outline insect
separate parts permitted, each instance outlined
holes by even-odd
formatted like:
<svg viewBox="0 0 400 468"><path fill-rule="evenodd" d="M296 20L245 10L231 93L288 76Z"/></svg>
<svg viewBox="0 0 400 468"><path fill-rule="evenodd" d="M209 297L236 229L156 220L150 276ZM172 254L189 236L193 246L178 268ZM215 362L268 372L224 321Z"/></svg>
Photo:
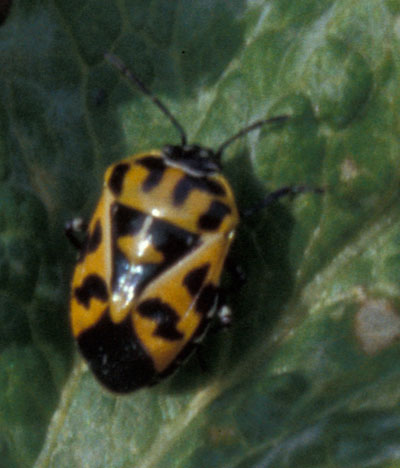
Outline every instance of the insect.
<svg viewBox="0 0 400 468"><path fill-rule="evenodd" d="M74 222L67 227L67 234L80 251L71 286L70 315L72 331L81 353L98 380L109 390L119 393L127 393L156 383L162 378L171 374L194 349L205 333L212 318L217 314L222 322L229 322L229 310L221 300L220 278L239 220L239 214L231 187L221 171L221 155L228 145L243 135L268 123L285 121L289 116L280 116L255 122L226 140L216 151L197 145L188 145L186 134L181 125L159 99L115 56L107 54L106 59L139 88L167 117L180 134L182 143L136 154L112 165L106 170L102 194L88 226ZM75 230L85 230L85 238L81 245L75 235Z"/></svg>

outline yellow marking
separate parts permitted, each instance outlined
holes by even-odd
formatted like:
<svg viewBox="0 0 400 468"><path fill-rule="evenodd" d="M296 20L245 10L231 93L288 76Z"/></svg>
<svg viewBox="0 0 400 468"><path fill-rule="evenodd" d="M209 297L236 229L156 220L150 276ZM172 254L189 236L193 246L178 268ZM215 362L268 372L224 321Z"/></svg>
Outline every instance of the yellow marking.
<svg viewBox="0 0 400 468"><path fill-rule="evenodd" d="M74 299L73 299L71 303L71 325L73 336L78 337L82 332L91 327L98 322L101 318L104 312L107 307L107 304L93 297L90 302L90 307L88 310Z"/></svg>
<svg viewBox="0 0 400 468"><path fill-rule="evenodd" d="M137 237L131 236L125 236L118 239L118 246L124 255L133 263L161 263L163 260L163 255L153 247L149 238L141 239L139 242Z"/></svg>

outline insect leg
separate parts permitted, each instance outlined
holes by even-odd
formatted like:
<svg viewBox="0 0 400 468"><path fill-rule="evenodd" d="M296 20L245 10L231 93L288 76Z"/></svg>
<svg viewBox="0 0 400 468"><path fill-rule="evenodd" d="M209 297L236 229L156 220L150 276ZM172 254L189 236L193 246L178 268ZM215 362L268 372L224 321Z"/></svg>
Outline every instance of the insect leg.
<svg viewBox="0 0 400 468"><path fill-rule="evenodd" d="M84 241L83 241L77 237L77 233L86 233L88 226L86 222L81 218L75 218L66 223L64 228L65 234L68 239L73 246L78 250L81 251L84 244Z"/></svg>
<svg viewBox="0 0 400 468"><path fill-rule="evenodd" d="M257 213L261 210L276 202L280 199L286 196L295 196L302 193L309 192L320 194L324 193L325 189L318 187L311 187L303 185L297 185L293 186L289 186L283 187L269 194L260 202L256 204L251 208L248 209L241 213L241 218L246 218L253 215Z"/></svg>

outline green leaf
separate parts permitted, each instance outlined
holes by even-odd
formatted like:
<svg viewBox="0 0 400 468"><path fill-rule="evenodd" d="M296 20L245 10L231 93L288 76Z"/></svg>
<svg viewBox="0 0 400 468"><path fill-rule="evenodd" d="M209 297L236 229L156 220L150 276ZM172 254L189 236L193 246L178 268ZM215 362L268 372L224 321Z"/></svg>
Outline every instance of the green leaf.
<svg viewBox="0 0 400 468"><path fill-rule="evenodd" d="M400 299L400 140L399 3L393 0L379 1L278 0L148 1L33 2L14 0L0 28L1 59L0 80L0 465L7 467L125 467L156 468L253 467L391 467L400 465ZM194 357L167 381L124 397L105 392L76 353L68 322L69 281L76 255L63 235L63 224L74 216L89 216L100 192L104 170L111 163L127 155L179 141L179 135L157 108L103 59L104 52L116 53L152 89L184 126L190 141L214 148L243 127L261 118L290 114L289 122L255 131L231 145L223 155L224 172L234 188L241 210L253 207L270 191L293 184L325 188L325 194L306 193L280 202L250 218L243 218L232 253L247 275L246 285L228 297L236 318L230 330L208 334L200 351L204 366Z"/></svg>

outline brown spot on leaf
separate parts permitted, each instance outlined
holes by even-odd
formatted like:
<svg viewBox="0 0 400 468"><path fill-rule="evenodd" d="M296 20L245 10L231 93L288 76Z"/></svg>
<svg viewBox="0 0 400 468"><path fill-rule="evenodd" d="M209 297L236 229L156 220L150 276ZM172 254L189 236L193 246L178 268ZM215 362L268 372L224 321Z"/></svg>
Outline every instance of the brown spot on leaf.
<svg viewBox="0 0 400 468"><path fill-rule="evenodd" d="M238 432L234 427L230 426L211 426L209 429L209 437L211 444L215 446L226 445L232 445L237 444L239 436Z"/></svg>
<svg viewBox="0 0 400 468"><path fill-rule="evenodd" d="M367 355L373 355L381 351L390 346L393 342L399 338L400 334L400 317L397 311L389 301L382 299L375 299L364 302L355 316L355 333L362 349Z"/></svg>
<svg viewBox="0 0 400 468"><path fill-rule="evenodd" d="M360 172L355 161L354 160L350 158L345 158L347 159L344 159L340 167L340 177L341 181L346 182L350 182L359 176L359 172Z"/></svg>

